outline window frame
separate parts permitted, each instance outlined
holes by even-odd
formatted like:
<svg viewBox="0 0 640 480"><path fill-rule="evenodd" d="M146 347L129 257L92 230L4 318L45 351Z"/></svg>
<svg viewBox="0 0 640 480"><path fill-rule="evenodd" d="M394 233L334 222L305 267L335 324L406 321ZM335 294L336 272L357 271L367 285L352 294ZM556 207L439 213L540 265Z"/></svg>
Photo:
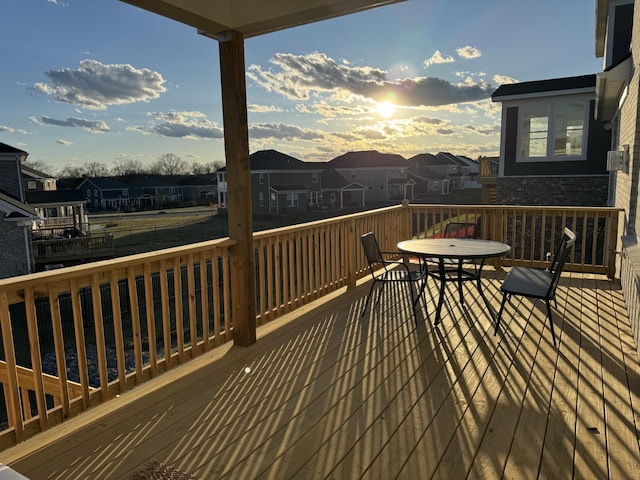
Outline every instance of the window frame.
<svg viewBox="0 0 640 480"><path fill-rule="evenodd" d="M287 207L298 207L299 205L299 193L287 193L286 196L287 203Z"/></svg>
<svg viewBox="0 0 640 480"><path fill-rule="evenodd" d="M586 161L589 124L590 99L582 96L578 98L552 98L545 100L537 99L526 102L518 102L518 119L516 153L516 163L525 163L555 162L570 161ZM558 138L556 135L557 115L559 106L566 106L570 104L579 104L583 105L582 127L581 150L580 154L555 154L555 144ZM547 126L546 143L546 151L544 156L537 157L523 156L523 148L525 127L524 116L528 107L534 106L543 110L546 112Z"/></svg>

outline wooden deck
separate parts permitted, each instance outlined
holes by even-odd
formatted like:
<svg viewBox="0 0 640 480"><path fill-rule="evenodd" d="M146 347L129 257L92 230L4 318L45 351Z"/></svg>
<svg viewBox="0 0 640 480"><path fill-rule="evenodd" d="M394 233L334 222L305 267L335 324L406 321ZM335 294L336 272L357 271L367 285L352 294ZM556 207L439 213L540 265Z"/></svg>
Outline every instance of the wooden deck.
<svg viewBox="0 0 640 480"><path fill-rule="evenodd" d="M435 329L429 319L415 326L402 291L388 291L377 310L359 318L370 283L361 284L350 293L343 290L260 329L258 344L248 348L224 346L1 454L0 460L31 479L126 479L152 459L201 479L376 478L392 479L461 478L636 478L640 469L639 430L640 372L620 286L604 278L567 273L560 283L555 321L559 350L553 349L543 304L513 298L497 336L474 287L466 286L466 307L459 306L453 285L443 309L443 322ZM484 290L497 308L501 273L488 270Z"/></svg>

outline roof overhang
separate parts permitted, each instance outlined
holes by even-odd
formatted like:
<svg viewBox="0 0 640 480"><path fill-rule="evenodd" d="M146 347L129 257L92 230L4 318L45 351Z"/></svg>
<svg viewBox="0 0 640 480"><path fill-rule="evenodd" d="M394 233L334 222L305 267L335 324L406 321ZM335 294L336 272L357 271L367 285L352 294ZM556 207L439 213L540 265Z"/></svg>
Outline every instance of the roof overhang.
<svg viewBox="0 0 640 480"><path fill-rule="evenodd" d="M596 100L595 119L601 121L610 121L617 112L622 91L629 81L631 74L631 56L628 56L626 59L605 71L597 74L596 79Z"/></svg>
<svg viewBox="0 0 640 480"><path fill-rule="evenodd" d="M124 2L194 27L202 34L219 40L224 38L225 32L234 31L240 32L246 38L357 12L376 7L400 2L404 0L233 0L205 1L201 0L120 0Z"/></svg>
<svg viewBox="0 0 640 480"><path fill-rule="evenodd" d="M597 59L604 56L605 49L606 33L608 14L609 0L596 0L595 23L595 55Z"/></svg>

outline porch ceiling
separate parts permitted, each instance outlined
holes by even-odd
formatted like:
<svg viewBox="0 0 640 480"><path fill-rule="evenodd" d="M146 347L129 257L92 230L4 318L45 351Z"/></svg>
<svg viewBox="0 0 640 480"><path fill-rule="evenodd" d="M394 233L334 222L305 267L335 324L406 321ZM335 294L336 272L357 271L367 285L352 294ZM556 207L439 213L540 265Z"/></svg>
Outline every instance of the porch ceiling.
<svg viewBox="0 0 640 480"><path fill-rule="evenodd" d="M245 38L344 15L406 0L272 0L267 2L263 0L229 0L210 2L198 0L120 0L122 1L197 28L204 35L218 39L221 33L233 30L242 33Z"/></svg>

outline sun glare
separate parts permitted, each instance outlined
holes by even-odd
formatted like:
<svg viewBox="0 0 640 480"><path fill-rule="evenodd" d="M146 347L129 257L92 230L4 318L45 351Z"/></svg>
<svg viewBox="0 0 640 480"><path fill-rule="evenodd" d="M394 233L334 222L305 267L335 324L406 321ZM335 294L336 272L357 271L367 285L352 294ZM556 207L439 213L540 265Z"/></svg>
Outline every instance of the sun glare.
<svg viewBox="0 0 640 480"><path fill-rule="evenodd" d="M394 104L388 101L384 101L386 102L381 102L377 104L377 111L379 115L385 118L391 117L395 112L396 108Z"/></svg>

